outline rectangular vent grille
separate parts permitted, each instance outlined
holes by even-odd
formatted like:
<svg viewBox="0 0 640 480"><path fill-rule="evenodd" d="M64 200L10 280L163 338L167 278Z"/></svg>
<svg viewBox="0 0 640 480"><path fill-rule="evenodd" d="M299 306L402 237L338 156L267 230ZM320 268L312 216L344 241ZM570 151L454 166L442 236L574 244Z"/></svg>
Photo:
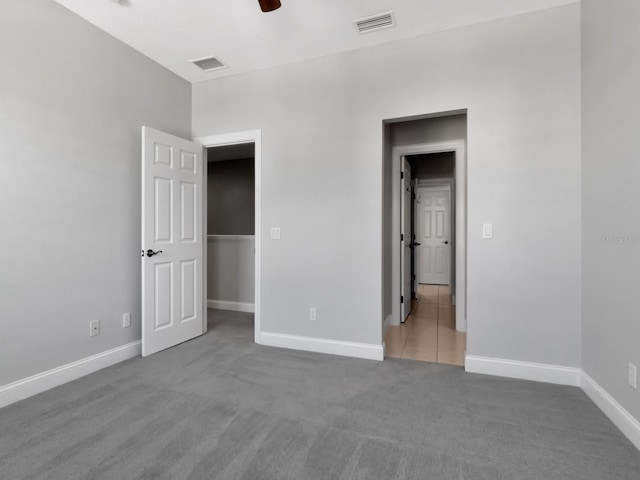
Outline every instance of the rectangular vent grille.
<svg viewBox="0 0 640 480"><path fill-rule="evenodd" d="M206 72L221 69L227 67L221 61L214 57L205 58L196 60L192 60L192 62Z"/></svg>
<svg viewBox="0 0 640 480"><path fill-rule="evenodd" d="M383 13L359 19L353 21L360 33L365 33L395 26L395 21L393 13L392 11Z"/></svg>

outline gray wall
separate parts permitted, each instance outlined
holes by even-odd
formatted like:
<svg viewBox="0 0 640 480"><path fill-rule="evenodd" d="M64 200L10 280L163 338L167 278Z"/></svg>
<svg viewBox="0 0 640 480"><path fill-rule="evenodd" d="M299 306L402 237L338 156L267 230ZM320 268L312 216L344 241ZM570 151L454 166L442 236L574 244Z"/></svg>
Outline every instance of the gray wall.
<svg viewBox="0 0 640 480"><path fill-rule="evenodd" d="M254 304L255 290L255 240L253 236L209 236L207 244L208 251L207 260L208 264L207 273L207 299L231 302Z"/></svg>
<svg viewBox="0 0 640 480"><path fill-rule="evenodd" d="M24 0L0 4L0 57L2 61L0 80L0 158L2 162L0 220L3 227L0 254L0 386L7 383L140 339L140 131L143 124L181 136L190 136L191 85L52 1ZM89 321L101 319L101 335L89 338ZM122 313L132 312L132 328L122 329Z"/></svg>
<svg viewBox="0 0 640 480"><path fill-rule="evenodd" d="M407 156L411 165L411 173L413 178L418 179L453 179L455 170L455 152L444 152L438 153L419 155L413 155Z"/></svg>
<svg viewBox="0 0 640 480"><path fill-rule="evenodd" d="M381 205L382 212L381 245L381 285L382 289L381 302L381 319L384 325L385 320L392 314L392 295L391 280L393 272L392 265L393 261L391 253L392 247L392 206L391 197L393 190L393 174L392 163L391 124L383 123L383 130L382 192ZM384 335L384 328L381 334Z"/></svg>
<svg viewBox="0 0 640 480"><path fill-rule="evenodd" d="M640 279L640 225L638 218L640 195L638 180L640 173L638 134L640 105L638 90L640 83L640 58L637 54L637 47L640 43L640 3L636 0L617 0L613 2L582 0L582 85L583 213L582 259L583 275L583 350L583 369L634 416L640 420L640 390L632 390L627 383L627 366L630 361L640 367L640 319L637 302Z"/></svg>
<svg viewBox="0 0 640 480"><path fill-rule="evenodd" d="M208 194L207 198L208 208L208 234L223 235L254 235L255 229L255 187L254 158L209 162L208 167L208 178L207 182Z"/></svg>
<svg viewBox="0 0 640 480"><path fill-rule="evenodd" d="M580 227L580 47L579 4L575 4L298 63L193 85L193 136L262 128L263 239L262 260L262 330L272 332L381 345L383 238L383 120L435 112L468 110L469 241L468 246L468 354L571 366L580 365ZM482 222L494 222L494 240L482 240ZM282 240L268 240L271 226L281 227ZM308 306L318 307L318 321L308 321Z"/></svg>
<svg viewBox="0 0 640 480"><path fill-rule="evenodd" d="M255 158L224 160L226 152L233 158L233 147L218 147L208 150L208 157L217 159L208 163L208 224L207 289L207 299L254 304L255 284L255 241L253 236L255 229ZM254 147L243 145L241 151L248 149L253 151Z"/></svg>
<svg viewBox="0 0 640 480"><path fill-rule="evenodd" d="M467 114L455 114L423 119L399 122L391 124L391 141L394 146L453 141L467 138Z"/></svg>

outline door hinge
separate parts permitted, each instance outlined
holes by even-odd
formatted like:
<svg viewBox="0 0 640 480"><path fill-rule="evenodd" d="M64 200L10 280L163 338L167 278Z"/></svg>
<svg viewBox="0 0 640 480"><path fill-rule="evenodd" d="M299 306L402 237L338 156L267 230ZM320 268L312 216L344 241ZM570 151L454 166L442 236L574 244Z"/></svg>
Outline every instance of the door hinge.
<svg viewBox="0 0 640 480"><path fill-rule="evenodd" d="M416 279L416 275L414 273L413 277L413 281L417 280Z"/></svg>
<svg viewBox="0 0 640 480"><path fill-rule="evenodd" d="M401 241L404 241L404 236L405 235L401 234Z"/></svg>
<svg viewBox="0 0 640 480"><path fill-rule="evenodd" d="M404 172L401 172L401 180L404 179Z"/></svg>
<svg viewBox="0 0 640 480"><path fill-rule="evenodd" d="M405 297L401 296L401 304L404 303L404 298Z"/></svg>

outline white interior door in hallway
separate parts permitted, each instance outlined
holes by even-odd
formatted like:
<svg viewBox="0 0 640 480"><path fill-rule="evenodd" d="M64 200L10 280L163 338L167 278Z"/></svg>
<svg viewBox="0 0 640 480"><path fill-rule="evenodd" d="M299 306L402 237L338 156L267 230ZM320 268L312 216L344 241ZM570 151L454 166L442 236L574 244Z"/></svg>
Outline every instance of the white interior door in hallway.
<svg viewBox="0 0 640 480"><path fill-rule="evenodd" d="M401 218L401 247L402 251L401 274L401 321L404 322L409 315L411 310L412 272L411 268L412 256L412 220L412 202L411 167L409 161L403 156L401 181L402 185Z"/></svg>
<svg viewBox="0 0 640 480"><path fill-rule="evenodd" d="M450 285L451 254L450 199L450 189L447 185L442 187L418 187L416 194L416 241L419 245L417 252L417 263L418 281L422 284L429 284Z"/></svg>
<svg viewBox="0 0 640 480"><path fill-rule="evenodd" d="M204 334L203 269L203 234L202 230L203 206L203 148L200 144L158 131L144 126L142 132L142 355L146 356Z"/></svg>

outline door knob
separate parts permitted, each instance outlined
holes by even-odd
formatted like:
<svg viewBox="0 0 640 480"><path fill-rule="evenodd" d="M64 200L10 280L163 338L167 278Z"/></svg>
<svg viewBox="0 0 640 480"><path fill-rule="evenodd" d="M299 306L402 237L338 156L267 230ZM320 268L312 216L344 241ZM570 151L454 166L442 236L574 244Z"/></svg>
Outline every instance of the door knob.
<svg viewBox="0 0 640 480"><path fill-rule="evenodd" d="M444 243L445 245L449 245L447 244L450 242L446 241L441 242Z"/></svg>
<svg viewBox="0 0 640 480"><path fill-rule="evenodd" d="M162 253L162 250L156 251L155 252L151 249L148 249L146 253L146 255L149 257L153 257L151 256L156 255Z"/></svg>

